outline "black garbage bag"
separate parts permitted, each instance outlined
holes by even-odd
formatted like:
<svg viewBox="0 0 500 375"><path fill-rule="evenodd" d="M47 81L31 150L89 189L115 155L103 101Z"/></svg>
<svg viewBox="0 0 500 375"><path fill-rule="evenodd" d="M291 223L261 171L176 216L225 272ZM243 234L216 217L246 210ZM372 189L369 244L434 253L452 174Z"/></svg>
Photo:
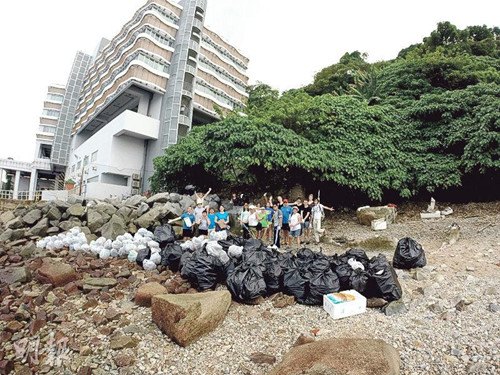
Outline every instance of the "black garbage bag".
<svg viewBox="0 0 500 375"><path fill-rule="evenodd" d="M296 297L297 301L303 301L307 299L307 295L309 292L309 275L303 270L302 270L297 266L294 268L289 269L284 272L283 281L283 289L286 294L292 295Z"/></svg>
<svg viewBox="0 0 500 375"><path fill-rule="evenodd" d="M393 267L401 269L408 269L422 267L426 266L426 259L425 252L421 245L413 239L409 237L406 237L399 240L394 254L393 261Z"/></svg>
<svg viewBox="0 0 500 375"><path fill-rule="evenodd" d="M360 249L357 249L353 248L355 249L350 249L339 257L340 260L346 264L349 259L353 258L363 264L366 270L367 268L369 263L369 259L364 250Z"/></svg>
<svg viewBox="0 0 500 375"><path fill-rule="evenodd" d="M244 249L244 252L256 251L262 248L266 248L262 242L261 240L250 238L252 239L247 239L243 245Z"/></svg>
<svg viewBox="0 0 500 375"><path fill-rule="evenodd" d="M277 256L278 262L282 270L285 271L292 268L296 267L295 259L294 255L290 252L285 252L287 253L279 253Z"/></svg>
<svg viewBox="0 0 500 375"><path fill-rule="evenodd" d="M166 225L159 226L155 228L154 233L155 240L159 243L161 248L165 247L168 243L172 243L175 242L175 233L171 225L169 224L164 224Z"/></svg>
<svg viewBox="0 0 500 375"><path fill-rule="evenodd" d="M139 250L136 259L136 263L140 266L142 267L143 263L144 260L149 259L150 259L151 254L151 250L150 248L146 248L146 249Z"/></svg>
<svg viewBox="0 0 500 375"><path fill-rule="evenodd" d="M263 273L266 284L267 289L267 293L270 295L279 292L282 288L282 279L283 271L278 260L277 256L271 255L265 259L263 264L264 268L264 272Z"/></svg>
<svg viewBox="0 0 500 375"><path fill-rule="evenodd" d="M369 279L369 275L367 272L360 269L356 269L355 271L354 269L349 279L349 285L350 283L349 289L353 289L363 295L365 294Z"/></svg>
<svg viewBox="0 0 500 375"><path fill-rule="evenodd" d="M353 272L353 271L352 267L347 263L341 262L332 270L337 274L339 280L340 286L340 290L346 290L350 289L350 278Z"/></svg>
<svg viewBox="0 0 500 375"><path fill-rule="evenodd" d="M169 269L175 272L179 271L181 258L184 252L181 246L177 243L169 243L160 251L161 259L161 265L169 267Z"/></svg>
<svg viewBox="0 0 500 375"><path fill-rule="evenodd" d="M181 257L181 261L182 265L181 270L181 276L189 280L191 284L196 285L198 290L201 291L215 288L216 284L226 278L226 270L224 266L218 258L208 254L205 248L194 252L185 257Z"/></svg>
<svg viewBox="0 0 500 375"><path fill-rule="evenodd" d="M290 268L284 272L283 283L283 288L286 293L295 296L299 303L311 305L319 305L323 303L323 295L339 291L340 285L337 275L331 270L329 259L322 254L312 254L313 256L308 252L304 252L300 262L296 264L296 268ZM310 262L306 263L307 258Z"/></svg>
<svg viewBox="0 0 500 375"><path fill-rule="evenodd" d="M233 297L240 302L249 302L257 297L266 295L267 290L262 268L263 268L252 263L242 262L241 264L234 268L234 270L228 277L226 281L227 286Z"/></svg>
<svg viewBox="0 0 500 375"><path fill-rule="evenodd" d="M311 274L311 277L309 281L309 293L307 293L306 298L302 303L312 305L323 305L323 295L340 291L340 285L338 277L329 267L323 269Z"/></svg>
<svg viewBox="0 0 500 375"><path fill-rule="evenodd" d="M402 296L402 289L394 269L389 263L383 254L379 254L378 256L372 258L369 264L368 271L369 277L368 284L365 291L365 296L368 298L383 298L388 301L392 301L400 299Z"/></svg>

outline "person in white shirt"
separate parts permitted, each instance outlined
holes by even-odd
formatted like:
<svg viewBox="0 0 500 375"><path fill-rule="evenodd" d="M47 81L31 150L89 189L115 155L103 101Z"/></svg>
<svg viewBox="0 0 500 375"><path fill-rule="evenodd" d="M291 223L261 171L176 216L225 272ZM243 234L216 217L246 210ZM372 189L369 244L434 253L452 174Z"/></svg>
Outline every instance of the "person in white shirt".
<svg viewBox="0 0 500 375"><path fill-rule="evenodd" d="M256 208L253 204L249 206L249 211L250 213L248 217L248 225L253 238L254 237L255 237L259 229L258 227L259 223Z"/></svg>
<svg viewBox="0 0 500 375"><path fill-rule="evenodd" d="M248 222L250 214L247 203L244 203L244 204L240 213L240 215L239 220L242 227L243 234L243 238L245 239L249 239L250 235L248 226Z"/></svg>
<svg viewBox="0 0 500 375"><path fill-rule="evenodd" d="M300 248L300 241L301 229L302 217L299 212L299 208L296 206L294 206L292 215L291 215L289 220L290 232L291 237L296 239L298 248Z"/></svg>
<svg viewBox="0 0 500 375"><path fill-rule="evenodd" d="M313 228L314 235L316 244L319 244L320 240L320 236L324 233L324 229L321 228L321 222L324 216L324 210L326 209L330 211L334 211L334 209L330 207L327 207L321 204L318 198L314 199L314 204L311 210L311 216Z"/></svg>

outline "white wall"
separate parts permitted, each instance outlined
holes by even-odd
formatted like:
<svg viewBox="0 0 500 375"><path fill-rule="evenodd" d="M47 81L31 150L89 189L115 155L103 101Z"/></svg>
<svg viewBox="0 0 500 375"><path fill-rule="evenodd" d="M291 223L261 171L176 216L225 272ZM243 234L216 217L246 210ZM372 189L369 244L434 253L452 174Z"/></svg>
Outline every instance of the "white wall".
<svg viewBox="0 0 500 375"><path fill-rule="evenodd" d="M78 161L82 159L82 166L85 156L89 156L89 164L85 169L84 180L95 177L100 176L104 173L108 173L131 177L132 174L140 174L143 167L144 155L144 143L146 139L157 139L159 130L159 121L155 119L127 110L121 114L105 126L84 142L71 153L67 171L67 178L72 177L75 181L79 181L82 171L75 168L75 172L71 172L72 165L77 165ZM91 160L91 154L97 151L97 158L93 163ZM129 187L131 183L131 179L129 179Z"/></svg>
<svg viewBox="0 0 500 375"><path fill-rule="evenodd" d="M110 198L115 196L120 198L123 196L130 196L130 187L121 186L108 184L97 182L87 184L84 193L86 198L93 199L101 199Z"/></svg>
<svg viewBox="0 0 500 375"><path fill-rule="evenodd" d="M156 93L155 93L151 99L149 107L149 114L148 112L149 117L151 117L155 119L159 119L160 117L161 108L163 95Z"/></svg>
<svg viewBox="0 0 500 375"><path fill-rule="evenodd" d="M40 198L44 201L61 200L65 201L68 197L68 191L66 190L46 190L42 191L42 198Z"/></svg>

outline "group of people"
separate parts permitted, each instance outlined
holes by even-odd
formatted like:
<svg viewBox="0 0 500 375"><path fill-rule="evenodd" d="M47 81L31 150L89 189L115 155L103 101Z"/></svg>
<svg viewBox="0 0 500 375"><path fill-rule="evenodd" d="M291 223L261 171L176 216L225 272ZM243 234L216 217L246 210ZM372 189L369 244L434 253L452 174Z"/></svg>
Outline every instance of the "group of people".
<svg viewBox="0 0 500 375"><path fill-rule="evenodd" d="M238 219L242 229L243 238L256 238L268 242L270 247L279 248L283 245L289 247L294 241L299 248L302 243L310 243L313 233L314 241L318 244L324 231L321 225L325 210L333 211L334 209L321 204L319 198L315 198L312 194L306 200L298 199L293 203L279 196L274 200L272 196L265 194L260 202L254 205L244 200L242 195L233 194L231 201L235 206L242 206ZM203 194L195 192L196 200L196 208L190 207L179 217L170 221L171 223L182 219L183 235L184 240L192 238L195 234L202 235L207 235L212 231L229 230L229 216L223 205L219 206L218 212L208 206L204 206L204 200L212 190L210 188L207 193Z"/></svg>
<svg viewBox="0 0 500 375"><path fill-rule="evenodd" d="M307 200L298 199L292 203L278 195L275 202L272 196L268 197L264 193L264 199L265 205L258 204L256 205L244 203L239 216L239 220L243 230L243 237L246 238L252 237L263 240L267 240L272 247L279 248L283 245L289 247L294 241L300 248L301 242L310 243L312 231L315 243L319 243L320 238L324 231L321 226L321 222L324 217L325 210L333 211L333 208L325 206L321 204L319 198L316 198L311 194Z"/></svg>

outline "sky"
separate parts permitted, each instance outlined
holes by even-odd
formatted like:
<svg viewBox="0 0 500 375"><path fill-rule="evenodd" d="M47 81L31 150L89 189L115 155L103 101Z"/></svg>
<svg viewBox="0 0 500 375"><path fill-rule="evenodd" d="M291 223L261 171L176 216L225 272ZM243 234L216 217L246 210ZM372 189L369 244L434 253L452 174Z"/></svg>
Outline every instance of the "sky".
<svg viewBox="0 0 500 375"><path fill-rule="evenodd" d="M419 42L433 30L439 21L449 21L460 28L473 25L499 26L500 2L489 0L462 1L452 0L425 0L415 1L391 0L208 0L206 25L237 46L241 52L250 58L248 73L251 83L264 82L282 91L308 84L319 70L336 62L345 52L357 50L368 53L370 62L394 58L401 49ZM17 160L33 161L35 149L35 135L48 84L56 83L65 84L75 53L79 50L93 54L101 37L112 38L146 0L26 0L19 2L3 2L0 17L0 42L3 50L0 62L0 77L3 86L0 103L0 158L12 157Z"/></svg>

